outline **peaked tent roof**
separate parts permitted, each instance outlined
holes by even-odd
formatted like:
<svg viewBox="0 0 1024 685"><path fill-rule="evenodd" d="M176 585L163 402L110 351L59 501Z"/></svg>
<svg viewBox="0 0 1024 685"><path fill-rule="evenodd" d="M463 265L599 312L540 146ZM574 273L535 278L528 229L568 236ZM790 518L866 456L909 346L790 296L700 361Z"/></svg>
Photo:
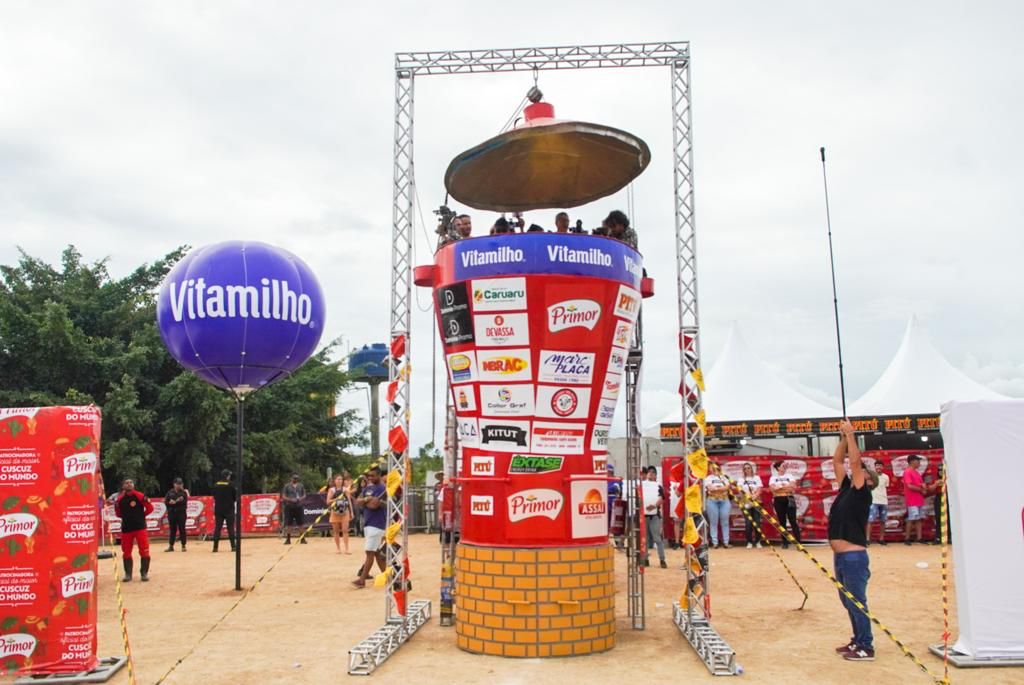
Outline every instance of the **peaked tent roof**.
<svg viewBox="0 0 1024 685"><path fill-rule="evenodd" d="M1006 397L973 380L957 369L935 348L925 328L915 316L911 316L899 348L889 365L872 387L848 407L850 416L868 416L905 414L937 414L944 402L952 400L983 400L1006 399Z"/></svg>
<svg viewBox="0 0 1024 685"><path fill-rule="evenodd" d="M707 389L703 397L707 421L712 422L725 422L739 420L763 420L836 417L840 411L821 404L805 396L781 380L754 352L747 344L740 331L738 324L734 322L720 356L705 376ZM656 431L660 423L681 423L682 409L681 404L676 410L664 417L653 427Z"/></svg>

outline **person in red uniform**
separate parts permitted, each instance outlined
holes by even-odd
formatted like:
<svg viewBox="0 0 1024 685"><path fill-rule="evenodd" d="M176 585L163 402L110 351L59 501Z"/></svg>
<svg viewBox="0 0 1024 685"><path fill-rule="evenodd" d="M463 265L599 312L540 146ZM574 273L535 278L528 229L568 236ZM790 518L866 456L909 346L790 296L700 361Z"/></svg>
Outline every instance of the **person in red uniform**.
<svg viewBox="0 0 1024 685"><path fill-rule="evenodd" d="M122 520L121 533L121 543L125 575L124 582L132 581L133 565L132 552L133 542L138 544L141 561L140 576L143 582L147 582L150 563L149 541L146 526L146 516L153 511L153 505L144 494L136 490L132 479L124 479L120 493L115 502L115 513Z"/></svg>

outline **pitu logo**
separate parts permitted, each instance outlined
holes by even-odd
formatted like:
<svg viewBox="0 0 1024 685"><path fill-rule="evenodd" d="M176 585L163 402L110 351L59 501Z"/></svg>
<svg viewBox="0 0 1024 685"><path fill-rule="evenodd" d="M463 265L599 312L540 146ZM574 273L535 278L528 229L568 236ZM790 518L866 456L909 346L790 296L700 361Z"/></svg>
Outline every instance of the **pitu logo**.
<svg viewBox="0 0 1024 685"><path fill-rule="evenodd" d="M75 595L91 593L94 587L95 577L93 571L89 570L65 575L61 580L61 589L62 597L66 599Z"/></svg>
<svg viewBox="0 0 1024 685"><path fill-rule="evenodd" d="M14 633L0 636L0 657L12 657L19 656L27 658L33 654L37 644L37 638L29 634L21 633Z"/></svg>
<svg viewBox="0 0 1024 685"><path fill-rule="evenodd" d="M285 320L305 325L311 323L312 313L312 302L309 295L290 290L287 280L260 278L261 288L249 285L207 285L203 278L185 280L182 284L172 280L169 287L170 304L174 321L181 322L185 317L191 320L207 318L244 318Z"/></svg>
<svg viewBox="0 0 1024 685"><path fill-rule="evenodd" d="M95 473L97 464L97 454L90 452L73 454L65 458L63 463L64 469L64 478L70 478L82 475L90 475Z"/></svg>
<svg viewBox="0 0 1024 685"><path fill-rule="evenodd" d="M557 303L548 307L548 328L550 332L556 332L575 327L582 327L592 331L600 318L601 310L600 304L592 300L580 299L575 299Z"/></svg>
<svg viewBox="0 0 1024 685"><path fill-rule="evenodd" d="M471 495L470 510L472 515L476 515L493 516L493 496L479 496Z"/></svg>
<svg viewBox="0 0 1024 685"><path fill-rule="evenodd" d="M32 536L38 527L39 520L35 515L27 513L13 513L0 516L0 539L16 535L21 535L27 537Z"/></svg>
<svg viewBox="0 0 1024 685"><path fill-rule="evenodd" d="M508 510L508 518L510 522L516 522L533 517L545 517L555 521L560 512L563 504L563 495L555 490L538 488L515 493L507 498Z"/></svg>

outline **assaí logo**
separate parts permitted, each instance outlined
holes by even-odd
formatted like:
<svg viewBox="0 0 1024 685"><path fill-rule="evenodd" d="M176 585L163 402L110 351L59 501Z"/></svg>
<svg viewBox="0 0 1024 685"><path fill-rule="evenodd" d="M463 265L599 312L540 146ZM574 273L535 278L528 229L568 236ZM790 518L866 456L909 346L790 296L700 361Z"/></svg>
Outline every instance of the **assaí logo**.
<svg viewBox="0 0 1024 685"><path fill-rule="evenodd" d="M172 316L177 323L187 318L191 320L207 318L258 318L281 320L306 325L311 323L312 303L310 296L292 291L287 280L261 278L259 289L254 285L208 285L203 278L185 280L180 284L176 281L170 282L169 293Z"/></svg>
<svg viewBox="0 0 1024 685"><path fill-rule="evenodd" d="M545 517L551 520L555 520L561 511L563 504L563 495L558 491L550 489L536 488L515 493L507 497L508 513L509 522L516 522L535 517Z"/></svg>
<svg viewBox="0 0 1024 685"><path fill-rule="evenodd" d="M65 575L60 582L62 597L66 599L75 595L92 593L95 581L95 576L92 570L88 570Z"/></svg>
<svg viewBox="0 0 1024 685"><path fill-rule="evenodd" d="M595 489L590 489L578 504L578 514L582 516L604 516L606 513L606 507L604 499L599 491Z"/></svg>
<svg viewBox="0 0 1024 685"><path fill-rule="evenodd" d="M548 307L548 330L552 333L575 327L582 327L592 331L600 318L601 307L596 301L584 299L574 299L557 303Z"/></svg>
<svg viewBox="0 0 1024 685"><path fill-rule="evenodd" d="M97 464L97 454L90 452L73 454L65 458L63 463L65 479L83 475L89 475L95 473Z"/></svg>
<svg viewBox="0 0 1024 685"><path fill-rule="evenodd" d="M28 513L13 513L0 516L0 539L16 535L21 535L27 537L32 536L38 527L39 520L35 515Z"/></svg>
<svg viewBox="0 0 1024 685"><path fill-rule="evenodd" d="M0 636L0 658L20 656L26 658L30 657L34 652L37 644L37 638L32 635L24 633L13 633Z"/></svg>

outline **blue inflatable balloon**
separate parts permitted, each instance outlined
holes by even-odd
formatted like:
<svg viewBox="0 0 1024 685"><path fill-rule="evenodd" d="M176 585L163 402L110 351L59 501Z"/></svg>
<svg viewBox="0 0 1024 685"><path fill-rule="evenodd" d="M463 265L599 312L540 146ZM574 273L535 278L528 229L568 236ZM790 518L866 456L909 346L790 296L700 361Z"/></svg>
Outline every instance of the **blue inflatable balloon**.
<svg viewBox="0 0 1024 685"><path fill-rule="evenodd" d="M302 365L315 351L323 330L325 314L324 298L318 281L306 264L288 251L261 242L229 241L194 249L171 270L161 286L157 306L157 321L161 336L169 352L180 364L211 384L240 393L256 390L284 377Z"/></svg>

